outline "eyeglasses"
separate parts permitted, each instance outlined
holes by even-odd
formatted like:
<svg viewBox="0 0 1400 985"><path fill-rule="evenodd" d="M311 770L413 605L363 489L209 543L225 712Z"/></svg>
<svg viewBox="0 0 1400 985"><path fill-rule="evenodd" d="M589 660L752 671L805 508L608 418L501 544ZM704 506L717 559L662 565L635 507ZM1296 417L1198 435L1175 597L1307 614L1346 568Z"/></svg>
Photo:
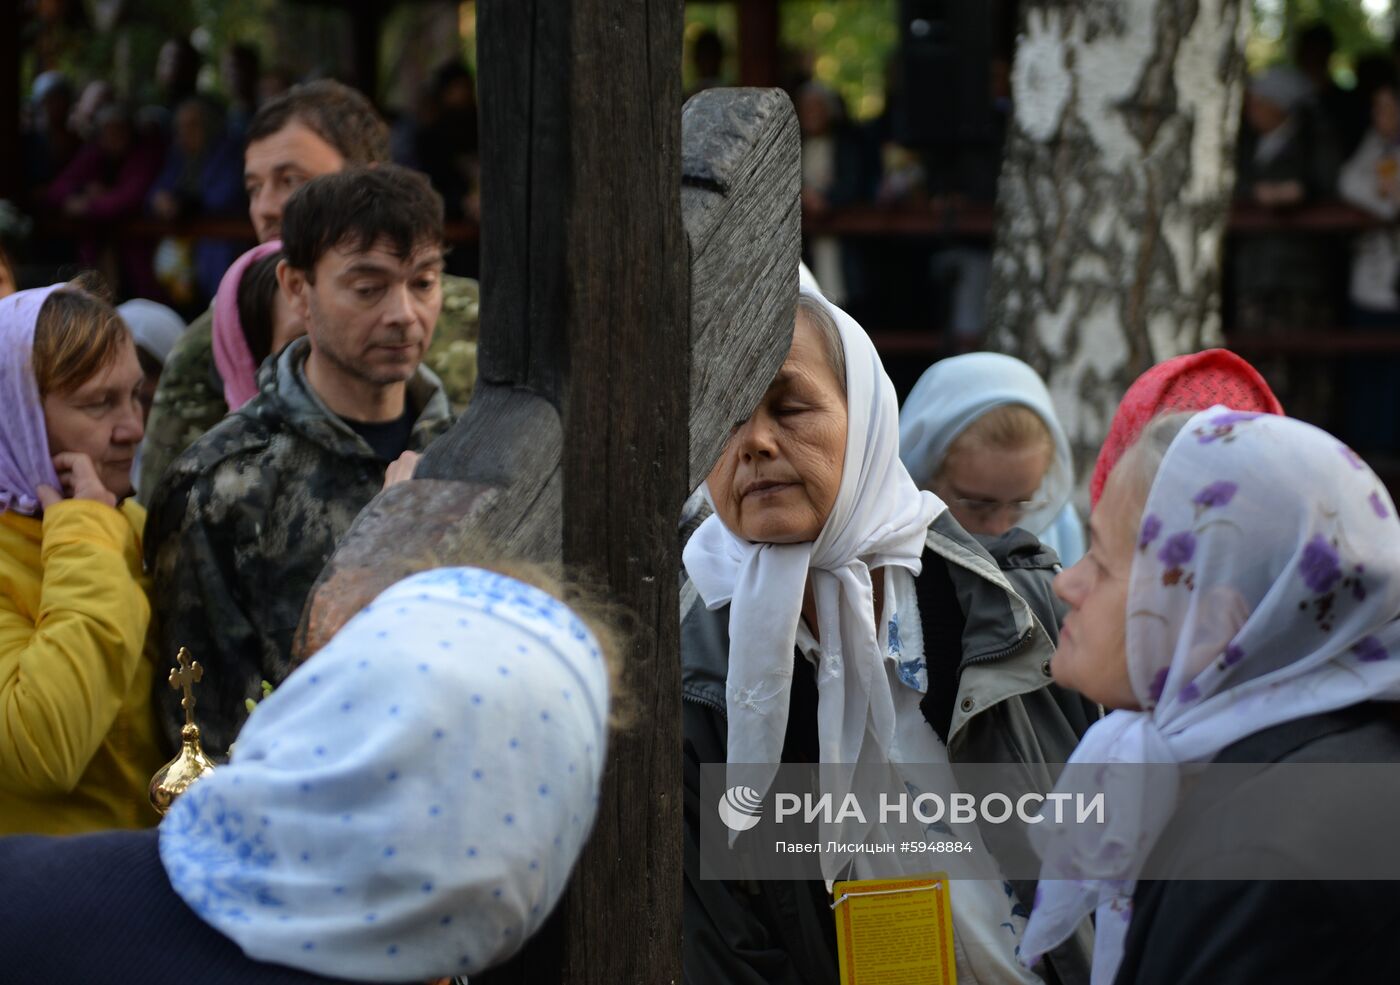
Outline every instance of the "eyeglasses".
<svg viewBox="0 0 1400 985"><path fill-rule="evenodd" d="M1013 521L1044 509L1048 503L1043 500L1011 501L987 500L962 497L951 497L950 501L969 514L979 520L988 520L1007 512Z"/></svg>

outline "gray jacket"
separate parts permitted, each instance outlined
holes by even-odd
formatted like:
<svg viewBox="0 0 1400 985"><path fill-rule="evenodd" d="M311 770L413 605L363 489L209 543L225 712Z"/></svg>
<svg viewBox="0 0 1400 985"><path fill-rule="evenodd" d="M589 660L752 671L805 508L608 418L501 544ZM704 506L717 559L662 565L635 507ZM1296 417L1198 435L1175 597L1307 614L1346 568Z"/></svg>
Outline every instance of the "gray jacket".
<svg viewBox="0 0 1400 985"><path fill-rule="evenodd" d="M915 581L929 667L929 693L920 708L946 744L952 763L1024 763L1028 786L1053 787L1046 764L1064 763L1099 712L1097 706L1051 683L1050 659L1055 647L1061 612L1049 586L1060 566L1054 553L1025 531L1015 530L984 545L964 530L945 512L929 526L923 571ZM688 586L683 588L681 640L685 791L685 976L692 985L729 985L769 983L836 983L834 925L821 884L763 882L746 888L699 877L699 764L725 761L727 730L725 691L728 655L728 607L708 612ZM1047 956L1046 981L1087 984L1091 944L1087 930ZM1028 912L1034 892L1034 883L1014 883L1016 895Z"/></svg>

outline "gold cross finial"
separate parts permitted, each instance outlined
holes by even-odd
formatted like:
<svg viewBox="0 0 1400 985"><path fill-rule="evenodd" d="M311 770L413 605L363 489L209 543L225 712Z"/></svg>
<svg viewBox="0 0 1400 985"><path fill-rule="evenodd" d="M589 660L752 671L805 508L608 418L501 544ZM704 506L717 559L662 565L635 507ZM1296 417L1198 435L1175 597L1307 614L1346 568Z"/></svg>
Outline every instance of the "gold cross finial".
<svg viewBox="0 0 1400 985"><path fill-rule="evenodd" d="M193 711L196 701L193 692L193 685L202 679L203 668L197 661L193 661L187 648L181 646L177 655L178 668L172 669L169 678L169 684L172 689L184 691L180 706L185 710L185 720L187 725L194 725Z"/></svg>

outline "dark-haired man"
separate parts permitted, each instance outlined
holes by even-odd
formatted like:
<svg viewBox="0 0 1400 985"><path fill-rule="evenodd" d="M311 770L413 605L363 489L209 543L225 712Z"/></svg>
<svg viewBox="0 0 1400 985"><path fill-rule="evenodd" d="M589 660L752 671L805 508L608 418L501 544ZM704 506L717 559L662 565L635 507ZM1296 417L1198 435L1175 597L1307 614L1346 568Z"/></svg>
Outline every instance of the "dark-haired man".
<svg viewBox="0 0 1400 985"><path fill-rule="evenodd" d="M291 194L312 178L356 166L389 161L389 130L368 100L360 92L334 81L322 80L295 86L262 105L247 127L243 177L249 201L249 213L260 243L279 237L283 210ZM137 495L147 503L166 468L192 442L215 425L228 412L223 383L213 357L211 313L195 320L168 357L149 417ZM460 412L469 400L476 377L476 345L479 290L476 281L467 278L442 276L442 314L425 362L441 379L454 410Z"/></svg>
<svg viewBox="0 0 1400 985"><path fill-rule="evenodd" d="M199 706L204 745L213 755L223 754L246 716L246 700L260 695L260 681L280 682L289 670L290 645L306 596L339 539L362 508L388 482L410 476L417 453L451 424L449 405L437 378L422 365L441 306L443 204L422 175L393 165L350 169L309 181L288 201L282 228L285 256L277 272L282 289L308 331L261 367L258 396L210 430L172 463L152 498L146 533L146 562L153 575L163 654L187 645L205 669ZM184 717L175 692L159 688L162 723L175 741Z"/></svg>

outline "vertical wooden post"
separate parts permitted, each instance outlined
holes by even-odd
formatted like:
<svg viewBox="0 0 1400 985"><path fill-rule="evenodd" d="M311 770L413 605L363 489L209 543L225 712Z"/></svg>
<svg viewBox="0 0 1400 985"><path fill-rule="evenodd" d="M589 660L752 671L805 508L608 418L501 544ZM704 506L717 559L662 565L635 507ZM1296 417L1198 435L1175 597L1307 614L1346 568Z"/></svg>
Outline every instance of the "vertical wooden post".
<svg viewBox="0 0 1400 985"><path fill-rule="evenodd" d="M570 198L566 221L569 384L563 409L564 561L597 572L614 597L637 616L627 681L642 717L638 727L616 736L600 804L600 821L568 894L565 981L583 983L663 983L680 981L681 777L679 626L675 616L679 568L674 532L687 487L691 355L687 248L680 210L682 5L680 0L569 0L573 29L568 131L571 135Z"/></svg>
<svg viewBox="0 0 1400 985"><path fill-rule="evenodd" d="M734 421L749 415L789 349L796 302L800 233L798 125L789 99L778 90L711 89L680 106L681 1L675 0L481 0L479 54L483 159L482 326L478 387L464 416L426 451L412 482L395 485L369 504L346 534L307 604L300 649L311 653L351 615L437 545L471 543L468 533L516 556L563 561L586 572L637 617L626 672L638 722L612 740L594 833L557 912L516 958L473 979L473 985L662 985L680 982L682 851L677 519L686 494L706 476Z"/></svg>
<svg viewBox="0 0 1400 985"><path fill-rule="evenodd" d="M687 491L690 351L687 250L680 212L680 62L683 18L681 0L481 0L479 42L483 167L483 322L504 345L483 348L481 371L486 382L517 381L555 403L562 416L562 555L566 564L587 571L638 617L628 660L628 682L644 720L614 742L593 839L560 911L520 958L490 976L492 981L641 983L679 982L681 876L679 688L675 522Z"/></svg>

